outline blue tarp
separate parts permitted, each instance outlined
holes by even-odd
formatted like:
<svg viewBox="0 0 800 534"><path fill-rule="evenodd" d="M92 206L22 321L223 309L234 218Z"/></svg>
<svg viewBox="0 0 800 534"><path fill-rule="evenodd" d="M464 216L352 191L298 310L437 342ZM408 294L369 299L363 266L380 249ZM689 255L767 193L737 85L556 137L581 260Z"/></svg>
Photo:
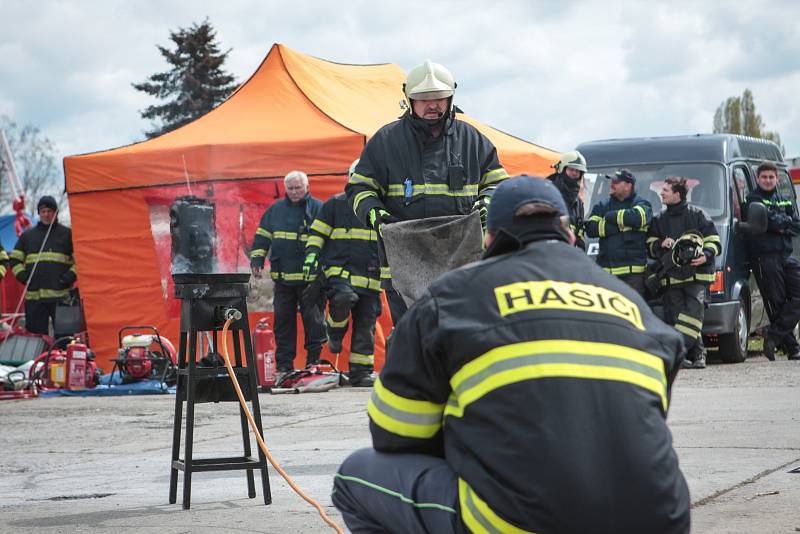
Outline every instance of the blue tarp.
<svg viewBox="0 0 800 534"><path fill-rule="evenodd" d="M0 243L5 251L12 251L18 239L15 229L15 222L16 216L13 214L9 215L0 215ZM32 224L36 225L37 221L30 214L28 214L29 218L33 221Z"/></svg>
<svg viewBox="0 0 800 534"><path fill-rule="evenodd" d="M168 388L158 380L149 380L137 382L129 384L123 384L118 371L114 371L113 377L108 374L102 376L100 380L100 384L94 388L74 391L65 389L51 390L40 392L40 396L44 397L59 396L76 396L80 397L99 396L115 396L138 395L165 394L175 394L176 388L172 386Z"/></svg>

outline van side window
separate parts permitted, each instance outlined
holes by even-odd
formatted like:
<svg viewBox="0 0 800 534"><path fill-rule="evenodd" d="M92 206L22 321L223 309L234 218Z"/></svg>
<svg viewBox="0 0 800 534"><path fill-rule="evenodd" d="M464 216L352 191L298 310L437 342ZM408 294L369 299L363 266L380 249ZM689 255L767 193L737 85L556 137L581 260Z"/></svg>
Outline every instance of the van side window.
<svg viewBox="0 0 800 534"><path fill-rule="evenodd" d="M738 166L733 169L734 199L733 205L734 215L738 220L742 220L741 211L742 213L742 206L745 204L748 193L747 169L743 166Z"/></svg>

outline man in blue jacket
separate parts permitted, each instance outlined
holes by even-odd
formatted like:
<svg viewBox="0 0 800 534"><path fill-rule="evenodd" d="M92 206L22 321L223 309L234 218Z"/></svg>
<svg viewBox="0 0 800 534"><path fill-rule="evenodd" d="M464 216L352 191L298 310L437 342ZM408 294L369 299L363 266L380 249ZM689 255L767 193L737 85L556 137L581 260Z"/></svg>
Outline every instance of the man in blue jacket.
<svg viewBox="0 0 800 534"><path fill-rule="evenodd" d="M310 365L318 362L325 337L321 302L307 302L301 297L309 281L304 277L303 268L308 230L321 208L322 202L310 195L307 175L300 171L291 171L284 179L286 196L273 204L263 215L255 236L250 256L252 274L257 278L261 277L267 252L270 260L270 275L275 284L273 305L275 326L277 370L280 374L293 371L297 331L296 324L296 314L299 306L305 334L306 364Z"/></svg>
<svg viewBox="0 0 800 534"><path fill-rule="evenodd" d="M638 195L635 190L635 177L628 169L621 169L606 178L611 180L610 189L610 198L595 205L586 224L586 236L599 238L599 251L597 262L604 270L618 277L634 289L641 295L645 293L644 275L647 262L646 233L652 218L652 208L649 202Z"/></svg>

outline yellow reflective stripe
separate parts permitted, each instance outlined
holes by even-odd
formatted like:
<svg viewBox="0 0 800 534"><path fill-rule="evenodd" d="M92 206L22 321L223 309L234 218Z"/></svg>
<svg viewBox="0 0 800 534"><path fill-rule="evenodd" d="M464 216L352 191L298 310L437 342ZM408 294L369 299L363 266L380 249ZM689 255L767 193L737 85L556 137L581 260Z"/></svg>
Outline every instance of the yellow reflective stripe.
<svg viewBox="0 0 800 534"><path fill-rule="evenodd" d="M450 380L453 395L445 411L446 416L462 417L465 408L485 395L501 387L522 381L543 378L563 377L615 381L629 383L655 393L661 400L663 410L667 411L667 384L663 361L657 356L626 346L607 343L553 339L512 344L495 348L464 365Z"/></svg>
<svg viewBox="0 0 800 534"><path fill-rule="evenodd" d="M251 251L250 258L255 258L266 257L267 251L268 250L262 249L254 249Z"/></svg>
<svg viewBox="0 0 800 534"><path fill-rule="evenodd" d="M298 234L295 232L275 231L273 234L273 239L295 240L294 241L298 240ZM299 234L299 241L307 241L309 235L305 234Z"/></svg>
<svg viewBox="0 0 800 534"><path fill-rule="evenodd" d="M385 267L381 267L380 275L381 279L389 279L391 278L391 274L389 266Z"/></svg>
<svg viewBox="0 0 800 534"><path fill-rule="evenodd" d="M355 195L353 204L353 208L354 212L357 212L359 206L362 201L369 197L373 197L379 200L378 194L373 190L366 190L359 193Z"/></svg>
<svg viewBox="0 0 800 534"><path fill-rule="evenodd" d="M6 276L5 275L7 271L6 267L4 265L0 265L0 278L4 276Z"/></svg>
<svg viewBox="0 0 800 534"><path fill-rule="evenodd" d="M15 249L11 252L10 257L11 259L15 259L20 261L24 261L25 256L24 252L21 251L17 249Z"/></svg>
<svg viewBox="0 0 800 534"><path fill-rule="evenodd" d="M328 314L326 318L326 322L330 327L335 328L343 328L347 326L349 321L349 317L347 317L341 321L336 321Z"/></svg>
<svg viewBox="0 0 800 534"><path fill-rule="evenodd" d="M0 248L0 261L7 260L9 259L9 257L6 251Z"/></svg>
<svg viewBox="0 0 800 534"><path fill-rule="evenodd" d="M625 231L623 230L627 227L624 225L624 213L626 211L621 209L617 211L616 218L617 225L620 230L621 231Z"/></svg>
<svg viewBox="0 0 800 534"><path fill-rule="evenodd" d="M36 300L54 298L62 298L66 297L69 293L69 289L61 289L57 290L49 289L38 289L40 290L27 291L25 297L26 300Z"/></svg>
<svg viewBox="0 0 800 534"><path fill-rule="evenodd" d="M486 185L496 183L508 178L509 175L503 167L499 167L499 168L491 170L484 174L481 179L481 184Z"/></svg>
<svg viewBox="0 0 800 534"><path fill-rule="evenodd" d="M444 410L444 404L438 404L427 401L405 398L391 391L382 384L379 376L374 385L374 389L368 405L368 414L374 423L385 430L399 436L422 439L430 439L440 431L442 424L442 414Z"/></svg>
<svg viewBox="0 0 800 534"><path fill-rule="evenodd" d="M636 210L640 213L641 219L641 223L640 227L643 228L646 226L646 213L643 207L638 205L633 208Z"/></svg>
<svg viewBox="0 0 800 534"><path fill-rule="evenodd" d="M365 288L378 291L381 289L381 285L380 280L377 280L362 276L350 275L349 281L353 286Z"/></svg>
<svg viewBox="0 0 800 534"><path fill-rule="evenodd" d="M270 239L272 239L272 233L267 230L260 227L256 230L256 235L264 237Z"/></svg>
<svg viewBox="0 0 800 534"><path fill-rule="evenodd" d="M463 189L454 191L450 189L448 184L424 184L422 185L413 185L412 196L421 195L439 195L459 197L466 196L477 196L479 188L478 184L466 184ZM405 196L405 187L401 184L390 184L387 194L388 197L400 197Z"/></svg>
<svg viewBox="0 0 800 534"><path fill-rule="evenodd" d="M77 273L76 267L77 266L73 263L69 270L70 272Z"/></svg>
<svg viewBox="0 0 800 534"><path fill-rule="evenodd" d="M309 229L314 230L326 236L330 235L332 228L331 226L319 219L315 219Z"/></svg>
<svg viewBox="0 0 800 534"><path fill-rule="evenodd" d="M58 263L71 264L72 260L71 256L62 253L50 252L44 252L40 253L32 253L27 255L25 259L25 264L31 264L37 262L49 262Z"/></svg>
<svg viewBox="0 0 800 534"><path fill-rule="evenodd" d="M363 184L383 193L384 189L377 180L357 173L353 173L348 180L348 184Z"/></svg>
<svg viewBox="0 0 800 534"><path fill-rule="evenodd" d="M346 270L339 266L331 266L324 271L326 277L334 277L338 276L346 279L349 275L349 271Z"/></svg>
<svg viewBox="0 0 800 534"><path fill-rule="evenodd" d="M713 282L715 278L715 275L710 273L697 273L690 277L682 279L671 277L667 279L662 279L662 285L666 285L668 284L675 285L694 282L698 281L703 282Z"/></svg>
<svg viewBox="0 0 800 534"><path fill-rule="evenodd" d="M598 231L599 237L605 237L606 235L606 230L605 225L606 227L606 222L604 218L602 218L599 222L598 227Z"/></svg>
<svg viewBox="0 0 800 534"><path fill-rule="evenodd" d="M680 312L676 320L695 326L699 329L702 329L702 322L698 319Z"/></svg>
<svg viewBox="0 0 800 534"><path fill-rule="evenodd" d="M676 330L684 334L693 339L697 339L701 334L700 332L688 327L681 324L675 324L674 327Z"/></svg>
<svg viewBox="0 0 800 534"><path fill-rule="evenodd" d="M270 274L273 280L299 281L312 280L316 278L316 275L310 275L307 279L303 273L292 273L276 272L272 271Z"/></svg>
<svg viewBox="0 0 800 534"><path fill-rule="evenodd" d="M489 507L471 488L463 479L459 478L458 483L461 518L472 534L536 534L530 531L524 530L515 526L501 518L494 512Z"/></svg>
<svg viewBox="0 0 800 534"><path fill-rule="evenodd" d="M603 270L611 274L615 275L636 274L645 272L646 266L634 266L610 267L603 267Z"/></svg>
<svg viewBox="0 0 800 534"><path fill-rule="evenodd" d="M321 249L324 247L325 241L323 237L316 235L311 235L308 239L306 247L310 247L314 246Z"/></svg>
<svg viewBox="0 0 800 534"><path fill-rule="evenodd" d="M368 365L374 365L374 354L362 354L354 352L350 352L349 363L353 364Z"/></svg>
<svg viewBox="0 0 800 534"><path fill-rule="evenodd" d="M16 275L17 275L25 270L25 267L21 264L17 263L12 266L12 272Z"/></svg>
<svg viewBox="0 0 800 534"><path fill-rule="evenodd" d="M646 244L650 244L659 240L659 238L657 237L648 237L646 240Z"/></svg>
<svg viewBox="0 0 800 534"><path fill-rule="evenodd" d="M353 228L349 229L341 228L334 228L330 236L331 239L355 239L373 241L377 241L377 234L374 230Z"/></svg>

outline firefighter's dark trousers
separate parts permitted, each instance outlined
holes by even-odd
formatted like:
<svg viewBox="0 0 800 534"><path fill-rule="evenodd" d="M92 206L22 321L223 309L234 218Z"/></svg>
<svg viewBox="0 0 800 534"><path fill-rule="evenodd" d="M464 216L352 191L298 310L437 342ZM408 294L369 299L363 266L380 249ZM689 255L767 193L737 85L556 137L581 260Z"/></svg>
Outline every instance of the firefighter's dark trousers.
<svg viewBox="0 0 800 534"><path fill-rule="evenodd" d="M395 289L390 287L386 289L386 295L393 323L396 326L399 321L406 312L408 308L403 298Z"/></svg>
<svg viewBox="0 0 800 534"><path fill-rule="evenodd" d="M755 263L753 271L760 291L763 297L770 323L768 334L777 346L781 346L790 355L796 354L800 349L798 342L794 336L793 330L800 319L800 263L794 257L784 257L779 254L760 256Z"/></svg>
<svg viewBox="0 0 800 534"><path fill-rule="evenodd" d="M704 314L705 285L698 283L691 283L668 287L663 295L664 317L666 323L671 325L683 335L686 352L686 359L693 361L700 357L704 349L702 339L702 330Z"/></svg>
<svg viewBox="0 0 800 534"><path fill-rule="evenodd" d="M618 278L639 293L639 295L644 297L646 289L645 284L645 273L633 273L631 274L623 275L619 275Z"/></svg>
<svg viewBox="0 0 800 534"><path fill-rule="evenodd" d="M409 534L422 533L451 534L462 532L458 508L458 482L456 474L445 460L432 456L417 454L396 454L382 453L370 448L356 451L346 459L335 476L332 497L333 503L342 514L348 528L355 534L374 534L392 532Z"/></svg>
<svg viewBox="0 0 800 534"><path fill-rule="evenodd" d="M284 372L293 370L297 335L296 316L298 307L302 318L305 337L306 363L309 364L318 362L325 336L323 322L323 312L321 302L303 302L302 293L307 285L289 285L275 282L273 306L274 312L276 347L276 359L278 371Z"/></svg>
<svg viewBox="0 0 800 534"><path fill-rule="evenodd" d="M49 335L49 323L52 318L55 325L55 314L58 301L54 300L25 300L25 327L28 332L38 334Z"/></svg>
<svg viewBox="0 0 800 534"><path fill-rule="evenodd" d="M347 282L341 281L329 280L330 286L328 293L328 316L326 320L329 338L339 345L344 337L352 316L352 329L349 364L352 380L353 374L369 374L373 371L374 363L375 324L380 311L380 293L373 291L356 292Z"/></svg>

